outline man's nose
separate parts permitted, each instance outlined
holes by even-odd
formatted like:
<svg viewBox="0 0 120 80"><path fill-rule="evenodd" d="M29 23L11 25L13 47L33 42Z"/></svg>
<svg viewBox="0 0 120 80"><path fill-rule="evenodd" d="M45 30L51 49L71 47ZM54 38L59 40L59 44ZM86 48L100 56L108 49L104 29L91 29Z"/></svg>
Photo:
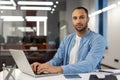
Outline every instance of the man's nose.
<svg viewBox="0 0 120 80"><path fill-rule="evenodd" d="M81 23L81 21L82 20L78 19L77 18L76 23Z"/></svg>

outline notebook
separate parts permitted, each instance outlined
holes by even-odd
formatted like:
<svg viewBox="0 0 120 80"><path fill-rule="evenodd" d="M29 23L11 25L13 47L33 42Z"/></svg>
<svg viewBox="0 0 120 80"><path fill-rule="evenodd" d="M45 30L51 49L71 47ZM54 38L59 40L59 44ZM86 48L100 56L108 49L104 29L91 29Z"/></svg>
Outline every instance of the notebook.
<svg viewBox="0 0 120 80"><path fill-rule="evenodd" d="M38 77L43 77L48 76L59 75L57 74L47 74L49 73L43 74L39 74L39 75L34 73L34 72L31 67L28 61L26 56L25 55L24 51L22 50L9 49L10 53L12 56L15 62L20 70L21 71L26 74L30 75L37 78Z"/></svg>

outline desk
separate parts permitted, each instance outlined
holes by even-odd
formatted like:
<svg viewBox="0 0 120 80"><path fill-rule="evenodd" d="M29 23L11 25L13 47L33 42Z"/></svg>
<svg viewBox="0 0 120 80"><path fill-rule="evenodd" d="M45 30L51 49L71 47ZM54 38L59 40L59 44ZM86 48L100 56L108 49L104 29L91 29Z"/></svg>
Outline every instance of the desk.
<svg viewBox="0 0 120 80"><path fill-rule="evenodd" d="M15 73L16 71L16 80L69 80L67 79L63 76L63 74L58 75L54 76L50 76L46 77L35 78L26 74L22 73L19 69L16 69ZM85 73L79 74L82 78L79 79L80 80L89 80L89 76L92 74L96 74L99 78L103 77L108 74L110 73L100 72L91 72L89 73ZM2 72L0 72L0 80L2 80L3 76ZM120 72L120 70L108 70L110 71L117 72L115 73ZM118 80L120 80L120 75L118 75L116 76ZM73 80L75 80L74 78ZM77 80L78 80L78 79L77 79Z"/></svg>

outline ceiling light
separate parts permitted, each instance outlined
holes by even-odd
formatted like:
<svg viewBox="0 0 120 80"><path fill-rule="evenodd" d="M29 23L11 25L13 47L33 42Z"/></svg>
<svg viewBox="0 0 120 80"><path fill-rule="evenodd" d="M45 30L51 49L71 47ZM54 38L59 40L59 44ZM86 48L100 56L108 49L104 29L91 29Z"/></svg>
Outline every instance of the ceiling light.
<svg viewBox="0 0 120 80"><path fill-rule="evenodd" d="M0 11L2 14L3 12L4 11Z"/></svg>
<svg viewBox="0 0 120 80"><path fill-rule="evenodd" d="M53 5L53 2L51 2L43 1L45 2L41 1L18 1L18 4L21 5L51 5L49 6Z"/></svg>
<svg viewBox="0 0 120 80"><path fill-rule="evenodd" d="M19 27L17 28L23 32L35 32L33 31L37 28L36 27L32 27L35 29L33 30L32 28L28 27Z"/></svg>
<svg viewBox="0 0 120 80"><path fill-rule="evenodd" d="M55 5L52 7L56 8L58 6Z"/></svg>
<svg viewBox="0 0 120 80"><path fill-rule="evenodd" d="M0 16L1 19L3 19L3 21L24 21L23 17L21 16Z"/></svg>
<svg viewBox="0 0 120 80"><path fill-rule="evenodd" d="M51 14L53 14L53 11L51 11Z"/></svg>
<svg viewBox="0 0 120 80"><path fill-rule="evenodd" d="M7 5L12 4L10 1L0 1L0 4L4 5L9 4Z"/></svg>
<svg viewBox="0 0 120 80"><path fill-rule="evenodd" d="M46 21L48 17L46 16L26 16L26 20L29 21Z"/></svg>
<svg viewBox="0 0 120 80"><path fill-rule="evenodd" d="M13 4L13 6L16 6L15 2L13 1L15 0L11 0L9 1L0 1L0 4L3 5L9 5Z"/></svg>
<svg viewBox="0 0 120 80"><path fill-rule="evenodd" d="M51 10L51 7L27 7L23 6L22 5L21 10Z"/></svg>
<svg viewBox="0 0 120 80"><path fill-rule="evenodd" d="M55 11L54 7L52 10L53 11Z"/></svg>
<svg viewBox="0 0 120 80"><path fill-rule="evenodd" d="M113 4L109 6L102 9L103 12L107 11L116 7L118 5L115 4Z"/></svg>
<svg viewBox="0 0 120 80"><path fill-rule="evenodd" d="M0 6L0 9L5 10L3 9L10 10L16 10L16 7L12 6Z"/></svg>
<svg viewBox="0 0 120 80"><path fill-rule="evenodd" d="M14 7L15 5L16 7L16 4L14 0L10 0Z"/></svg>
<svg viewBox="0 0 120 80"><path fill-rule="evenodd" d="M95 12L88 16L91 17L97 15L103 12L100 10L99 10Z"/></svg>
<svg viewBox="0 0 120 80"><path fill-rule="evenodd" d="M60 30L66 29L66 25L65 25L61 27Z"/></svg>
<svg viewBox="0 0 120 80"><path fill-rule="evenodd" d="M56 0L56 4L59 4L58 0L57 2Z"/></svg>

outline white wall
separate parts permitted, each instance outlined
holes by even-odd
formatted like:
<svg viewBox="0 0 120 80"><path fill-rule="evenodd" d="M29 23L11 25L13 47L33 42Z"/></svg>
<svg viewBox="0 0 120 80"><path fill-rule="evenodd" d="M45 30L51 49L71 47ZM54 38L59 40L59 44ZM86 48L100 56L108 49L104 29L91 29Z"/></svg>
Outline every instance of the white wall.
<svg viewBox="0 0 120 80"><path fill-rule="evenodd" d="M120 42L119 43L120 39L120 14L119 16L120 10L120 5L118 6L117 7L113 9L108 11L108 25L107 32L108 46L108 50L106 52L102 63L115 68L120 68ZM118 3L113 0L109 0L109 5L113 4L114 3ZM114 60L116 59L119 60L119 62L115 62Z"/></svg>

